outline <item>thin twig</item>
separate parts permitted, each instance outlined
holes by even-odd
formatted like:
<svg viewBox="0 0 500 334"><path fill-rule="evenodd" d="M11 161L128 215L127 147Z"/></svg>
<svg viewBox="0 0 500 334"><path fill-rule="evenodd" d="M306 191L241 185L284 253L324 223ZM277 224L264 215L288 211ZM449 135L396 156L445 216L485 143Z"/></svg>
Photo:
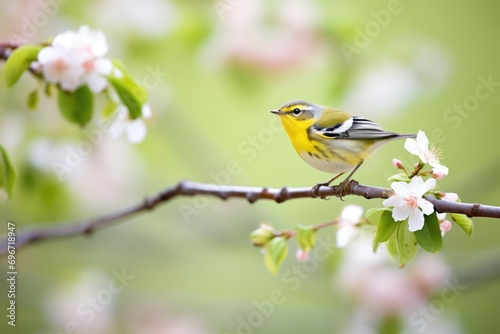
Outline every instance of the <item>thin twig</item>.
<svg viewBox="0 0 500 334"><path fill-rule="evenodd" d="M313 198L312 188L308 187L304 188L268 188L218 185L198 183L190 181L183 181L166 189L154 196L145 198L143 202L120 211L96 218L57 224L26 228L18 232L16 236L16 247L18 248L35 242L81 234L89 234L96 230L143 211L151 210L160 204L165 203L178 196L196 196L203 195L217 197L224 200L231 198L243 198L252 204L258 200L272 200L279 203L294 199L305 198ZM439 200L431 196L425 198L433 203L437 212L444 212L465 214L470 217L483 217L500 218L500 207L489 206L480 204L457 203L443 200ZM345 191L345 195L352 195L361 196L367 199L378 198L388 198L393 192L389 189L362 185L352 179ZM322 197L337 196L339 190L338 186L330 187L323 186L318 191L318 195ZM0 240L0 255L7 254L7 239Z"/></svg>

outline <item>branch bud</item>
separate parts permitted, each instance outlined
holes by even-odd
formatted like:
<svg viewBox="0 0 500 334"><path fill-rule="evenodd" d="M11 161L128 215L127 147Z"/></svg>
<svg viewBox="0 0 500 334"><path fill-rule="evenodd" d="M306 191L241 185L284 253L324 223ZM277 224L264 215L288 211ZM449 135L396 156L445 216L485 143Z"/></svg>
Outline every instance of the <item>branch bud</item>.
<svg viewBox="0 0 500 334"><path fill-rule="evenodd" d="M275 232L276 232L272 226L268 224L264 223L260 223L260 227L250 233L250 239L254 245L255 246L260 247L265 245L266 244L275 237Z"/></svg>

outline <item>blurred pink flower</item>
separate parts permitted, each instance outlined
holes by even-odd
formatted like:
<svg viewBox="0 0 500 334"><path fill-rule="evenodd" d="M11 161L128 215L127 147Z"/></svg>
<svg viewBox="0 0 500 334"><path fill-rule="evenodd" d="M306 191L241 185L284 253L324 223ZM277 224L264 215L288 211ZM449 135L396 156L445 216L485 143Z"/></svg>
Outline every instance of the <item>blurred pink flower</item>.
<svg viewBox="0 0 500 334"><path fill-rule="evenodd" d="M450 270L442 258L436 255L427 255L417 256L414 261L403 269L394 266L393 260L385 248L379 248L378 252L373 254L371 245L372 235L363 234L358 238L343 249L343 258L339 266L335 282L338 289L353 304L355 309L351 313L357 316L363 315L365 325L369 328L375 328L380 321L388 316L398 316L405 326L411 314L427 306L436 293L443 289L450 276ZM356 326L355 322L361 319L353 318L350 326Z"/></svg>
<svg viewBox="0 0 500 334"><path fill-rule="evenodd" d="M315 2L302 0L292 1L279 1L275 9L276 24L272 26L266 23L267 12L270 7L268 3L261 0L243 1L219 13L220 22L219 27L207 44L203 55L203 60L209 59L217 63L232 63L267 71L282 71L304 63L314 63L324 55L326 50L325 43L321 43L317 28L320 20L320 12L318 6Z"/></svg>
<svg viewBox="0 0 500 334"><path fill-rule="evenodd" d="M308 252L303 250L304 249L298 249L296 255L296 257L297 261L302 262L306 262L309 258L309 254Z"/></svg>

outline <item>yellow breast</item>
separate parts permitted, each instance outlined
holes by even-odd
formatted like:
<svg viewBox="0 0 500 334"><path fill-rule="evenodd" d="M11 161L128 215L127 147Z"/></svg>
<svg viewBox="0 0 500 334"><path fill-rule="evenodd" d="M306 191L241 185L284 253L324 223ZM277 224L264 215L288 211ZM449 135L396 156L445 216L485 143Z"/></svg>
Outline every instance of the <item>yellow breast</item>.
<svg viewBox="0 0 500 334"><path fill-rule="evenodd" d="M303 152L314 150L314 144L310 140L307 133L307 129L314 123L314 119L298 122L292 118L286 117L281 117L282 124L286 131L290 139L293 146L299 155Z"/></svg>

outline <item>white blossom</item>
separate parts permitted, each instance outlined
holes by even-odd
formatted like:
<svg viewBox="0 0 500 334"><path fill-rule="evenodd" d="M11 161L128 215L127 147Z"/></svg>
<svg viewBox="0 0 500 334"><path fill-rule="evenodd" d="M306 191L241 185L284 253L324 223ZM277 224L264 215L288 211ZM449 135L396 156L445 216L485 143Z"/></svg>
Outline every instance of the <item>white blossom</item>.
<svg viewBox="0 0 500 334"><path fill-rule="evenodd" d="M434 149L429 149L429 143L428 139L423 131L419 131L417 135L416 139L408 138L405 143L404 147L411 153L418 156L423 163L427 163L433 167L432 171L435 174L441 174L447 175L449 170L446 166L440 164L439 151Z"/></svg>
<svg viewBox="0 0 500 334"><path fill-rule="evenodd" d="M424 224L424 214L429 215L435 211L432 203L423 198L424 193L436 187L436 180L432 178L429 179L424 182L420 176L416 176L411 179L410 183L402 182L394 182L391 186L395 194L383 202L384 206L389 207L393 207L392 216L395 221L402 221L408 219L409 231L413 232L422 229Z"/></svg>

